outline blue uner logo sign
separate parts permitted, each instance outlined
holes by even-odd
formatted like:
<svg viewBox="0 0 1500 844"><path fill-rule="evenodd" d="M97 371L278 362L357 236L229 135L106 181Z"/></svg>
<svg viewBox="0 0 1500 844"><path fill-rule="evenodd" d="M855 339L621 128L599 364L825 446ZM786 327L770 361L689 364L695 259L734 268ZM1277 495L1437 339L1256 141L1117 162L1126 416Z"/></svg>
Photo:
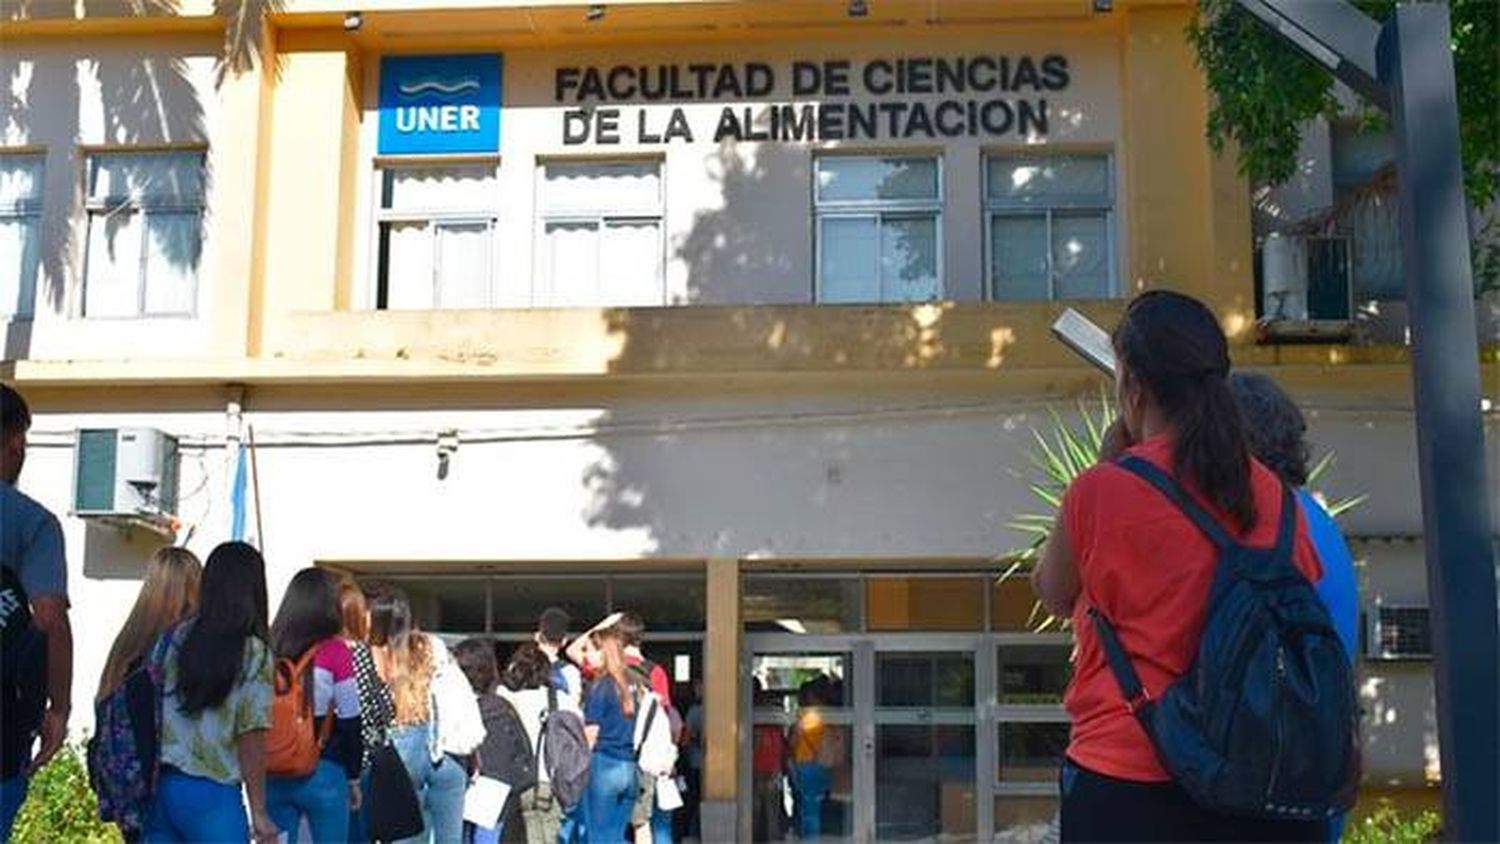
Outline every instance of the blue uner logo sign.
<svg viewBox="0 0 1500 844"><path fill-rule="evenodd" d="M386 56L381 62L378 153L386 154L498 153L502 83L502 57L497 54L461 54L457 55Z"/></svg>

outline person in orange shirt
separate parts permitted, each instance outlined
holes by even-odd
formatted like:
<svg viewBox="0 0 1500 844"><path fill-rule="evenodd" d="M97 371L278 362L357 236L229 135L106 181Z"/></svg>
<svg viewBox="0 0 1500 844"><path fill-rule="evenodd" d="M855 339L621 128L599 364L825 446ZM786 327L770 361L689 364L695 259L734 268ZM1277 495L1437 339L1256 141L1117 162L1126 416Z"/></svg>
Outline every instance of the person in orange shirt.
<svg viewBox="0 0 1500 844"><path fill-rule="evenodd" d="M1207 613L1207 598L1219 555L1214 545L1180 510L1143 480L1113 462L1124 453L1139 456L1172 475L1243 545L1268 548L1276 544L1283 487L1274 473L1251 457L1240 412L1228 383L1230 364L1226 339L1212 311L1187 295L1155 290L1133 299L1112 339L1119 365L1116 388L1120 419L1110 429L1100 463L1076 478L1065 494L1058 523L1031 578L1037 594L1055 615L1071 617L1078 644L1074 674L1064 700L1073 725L1062 772L1061 836L1063 841L1186 840L1321 841L1326 826L1323 822L1246 820L1219 815L1197 806L1164 769L1149 738L1128 707L1087 614L1092 607L1111 619L1149 694L1158 695L1193 665ZM1321 578L1321 566L1304 519L1297 520L1293 562L1312 583Z"/></svg>
<svg viewBox="0 0 1500 844"><path fill-rule="evenodd" d="M799 830L803 841L815 840L821 836L823 803L832 785L830 768L825 764L824 753L827 728L821 710L824 701L822 690L827 682L826 678L820 677L802 685L798 692L799 716L793 727L789 741L791 753L793 786L796 798L796 812Z"/></svg>

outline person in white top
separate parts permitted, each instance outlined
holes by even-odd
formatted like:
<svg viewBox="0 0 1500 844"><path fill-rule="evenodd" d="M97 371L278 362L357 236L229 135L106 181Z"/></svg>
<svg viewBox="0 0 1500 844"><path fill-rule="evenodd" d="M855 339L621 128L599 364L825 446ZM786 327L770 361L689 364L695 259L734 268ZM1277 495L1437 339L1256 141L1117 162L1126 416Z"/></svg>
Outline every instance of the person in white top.
<svg viewBox="0 0 1500 844"><path fill-rule="evenodd" d="M536 751L540 737L542 722L549 706L549 687L552 683L553 670L551 661L538 645L528 643L520 646L513 654L506 667L497 693L514 708L521 721L531 748ZM562 814L560 805L553 797L545 764L537 764L538 781L535 788L521 795L519 803L526 830L528 844L556 844L560 837ZM579 707L570 694L556 694L556 704L559 710L581 714Z"/></svg>

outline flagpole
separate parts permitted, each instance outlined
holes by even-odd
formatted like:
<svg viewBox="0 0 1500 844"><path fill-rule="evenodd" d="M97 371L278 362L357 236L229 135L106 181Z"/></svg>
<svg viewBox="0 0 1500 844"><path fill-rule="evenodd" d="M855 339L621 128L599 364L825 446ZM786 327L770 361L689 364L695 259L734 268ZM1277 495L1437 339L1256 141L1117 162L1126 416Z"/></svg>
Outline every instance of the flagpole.
<svg viewBox="0 0 1500 844"><path fill-rule="evenodd" d="M249 457L256 522L257 544L263 557L265 553L265 535L263 527L258 474L258 463L253 424L247 426L247 434L249 449Z"/></svg>

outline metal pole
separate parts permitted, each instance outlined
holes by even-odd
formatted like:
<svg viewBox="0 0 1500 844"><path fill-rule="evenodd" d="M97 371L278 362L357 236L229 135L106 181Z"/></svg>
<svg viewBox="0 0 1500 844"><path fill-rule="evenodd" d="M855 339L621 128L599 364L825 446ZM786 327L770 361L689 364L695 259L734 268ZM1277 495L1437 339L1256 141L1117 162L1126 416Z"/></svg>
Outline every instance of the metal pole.
<svg viewBox="0 0 1500 844"><path fill-rule="evenodd" d="M1399 216L1405 286L1410 315L1414 393L1428 585L1434 634L1437 711L1444 793L1444 830L1450 841L1500 841L1500 643L1495 564L1481 410L1474 300L1462 178L1457 103L1447 5L1439 3L1401 5L1383 27L1377 50L1379 77L1389 90L1397 153Z"/></svg>

